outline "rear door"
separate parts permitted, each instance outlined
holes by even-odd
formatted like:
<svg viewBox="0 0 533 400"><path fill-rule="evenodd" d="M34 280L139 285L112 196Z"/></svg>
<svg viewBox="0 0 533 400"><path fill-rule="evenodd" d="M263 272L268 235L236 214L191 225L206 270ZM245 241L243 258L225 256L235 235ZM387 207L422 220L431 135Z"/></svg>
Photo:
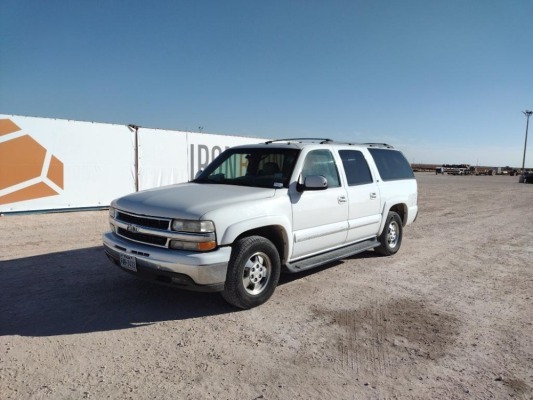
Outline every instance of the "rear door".
<svg viewBox="0 0 533 400"><path fill-rule="evenodd" d="M376 181L372 175L367 161L363 153L357 150L347 149L338 151L341 159L347 182L347 192L349 201L348 222L347 243L351 243L366 239L375 236L378 232L382 217L381 214L381 204L380 193Z"/></svg>

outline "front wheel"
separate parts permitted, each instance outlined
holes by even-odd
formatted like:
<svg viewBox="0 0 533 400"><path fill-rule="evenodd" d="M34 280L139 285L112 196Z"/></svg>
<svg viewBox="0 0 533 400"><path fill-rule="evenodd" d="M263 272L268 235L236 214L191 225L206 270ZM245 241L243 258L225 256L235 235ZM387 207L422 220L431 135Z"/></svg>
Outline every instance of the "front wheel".
<svg viewBox="0 0 533 400"><path fill-rule="evenodd" d="M280 273L280 260L278 252L276 248L271 241L260 236L251 236L239 240L234 244L227 270L225 287L222 293L223 298L229 303L237 307L244 309L252 308L262 304L268 300L273 294L278 282Z"/></svg>
<svg viewBox="0 0 533 400"><path fill-rule="evenodd" d="M386 222L383 231L377 240L382 244L375 249L378 253L382 255L389 256L397 253L400 247L402 239L403 227L401 219L399 215L395 212L390 211L388 213Z"/></svg>

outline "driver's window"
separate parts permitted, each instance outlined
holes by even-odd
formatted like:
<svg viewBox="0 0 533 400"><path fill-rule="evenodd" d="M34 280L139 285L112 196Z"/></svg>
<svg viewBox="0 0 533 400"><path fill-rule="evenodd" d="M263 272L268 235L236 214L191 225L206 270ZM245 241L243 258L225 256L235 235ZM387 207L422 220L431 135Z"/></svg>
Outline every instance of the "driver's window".
<svg viewBox="0 0 533 400"><path fill-rule="evenodd" d="M306 157L302 171L302 182L304 182L307 176L318 175L324 176L327 179L328 187L339 187L340 185L339 175L337 169L333 156L329 150L313 150L308 153Z"/></svg>

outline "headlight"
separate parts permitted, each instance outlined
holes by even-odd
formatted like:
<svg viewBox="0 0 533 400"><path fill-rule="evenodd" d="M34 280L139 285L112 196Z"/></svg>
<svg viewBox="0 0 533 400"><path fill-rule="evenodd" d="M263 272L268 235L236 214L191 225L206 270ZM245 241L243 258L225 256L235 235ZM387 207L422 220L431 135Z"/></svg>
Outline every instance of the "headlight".
<svg viewBox="0 0 533 400"><path fill-rule="evenodd" d="M212 221L184 220L173 220L171 226L172 231L181 232L188 236L182 240L171 240L170 244L170 248L178 250L195 251L209 251L215 249L217 245L216 240L214 223Z"/></svg>
<svg viewBox="0 0 533 400"><path fill-rule="evenodd" d="M116 209L112 207L109 207L109 217L113 219L115 219L116 215Z"/></svg>
<svg viewBox="0 0 533 400"><path fill-rule="evenodd" d="M173 220L171 227L173 231L181 232L198 233L207 233L215 231L214 223L211 221L206 221L184 220Z"/></svg>

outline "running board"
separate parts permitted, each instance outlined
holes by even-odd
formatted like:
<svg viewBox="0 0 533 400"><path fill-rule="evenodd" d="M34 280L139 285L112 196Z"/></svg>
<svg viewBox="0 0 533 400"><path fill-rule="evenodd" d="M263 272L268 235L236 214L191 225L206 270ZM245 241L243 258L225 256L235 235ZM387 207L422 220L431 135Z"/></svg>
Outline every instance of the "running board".
<svg viewBox="0 0 533 400"><path fill-rule="evenodd" d="M380 245L380 244L375 237L374 238L324 253L319 254L311 257L299 260L285 264L288 271L293 273L307 270L330 262L349 257L367 250L372 249Z"/></svg>

